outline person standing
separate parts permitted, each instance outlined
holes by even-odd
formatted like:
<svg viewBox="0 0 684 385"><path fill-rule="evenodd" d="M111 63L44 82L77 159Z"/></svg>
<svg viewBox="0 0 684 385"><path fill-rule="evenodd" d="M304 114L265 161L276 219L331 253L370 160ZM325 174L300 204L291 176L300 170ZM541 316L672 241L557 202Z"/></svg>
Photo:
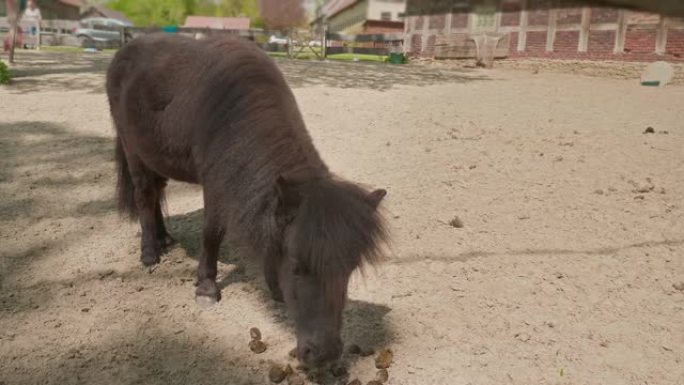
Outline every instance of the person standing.
<svg viewBox="0 0 684 385"><path fill-rule="evenodd" d="M35 45L34 48L39 49L40 47L40 30L42 18L41 12L35 0L28 0L27 8L25 10L23 15L23 19L29 24L28 30L28 34L31 38Z"/></svg>

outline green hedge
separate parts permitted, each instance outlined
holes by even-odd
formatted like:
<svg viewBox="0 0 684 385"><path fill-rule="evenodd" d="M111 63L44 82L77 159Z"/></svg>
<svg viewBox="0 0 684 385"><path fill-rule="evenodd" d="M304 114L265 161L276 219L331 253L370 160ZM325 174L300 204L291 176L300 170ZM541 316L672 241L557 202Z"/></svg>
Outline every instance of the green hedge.
<svg viewBox="0 0 684 385"><path fill-rule="evenodd" d="M0 84L9 84L11 79L10 72L9 68L7 66L4 62L0 61Z"/></svg>

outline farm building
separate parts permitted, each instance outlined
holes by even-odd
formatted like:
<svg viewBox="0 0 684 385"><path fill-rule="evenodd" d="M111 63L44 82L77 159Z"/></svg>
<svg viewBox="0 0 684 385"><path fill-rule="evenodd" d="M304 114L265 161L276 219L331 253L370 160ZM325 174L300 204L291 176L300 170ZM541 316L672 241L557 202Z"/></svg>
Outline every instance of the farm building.
<svg viewBox="0 0 684 385"><path fill-rule="evenodd" d="M250 19L247 17L221 17L199 16L187 16L183 28L203 28L223 30L248 30L250 27Z"/></svg>
<svg viewBox="0 0 684 385"><path fill-rule="evenodd" d="M684 18L662 16L656 13L610 6L588 6L589 2L560 0L441 1L431 8L428 1L409 0L405 30L405 50L409 55L442 58L462 58L475 56L475 36L486 34L498 39L497 56L516 57L540 57L544 58L649 61L659 60L684 61ZM629 2L616 1L609 5L623 5L640 6ZM660 10L646 7L652 11Z"/></svg>
<svg viewBox="0 0 684 385"><path fill-rule="evenodd" d="M406 0L330 0L319 8L317 21L327 23L329 32L351 34L369 34L378 33L401 32L404 30L403 18L406 6Z"/></svg>
<svg viewBox="0 0 684 385"><path fill-rule="evenodd" d="M97 6L90 6L81 14L81 18L88 18L93 17L114 19L132 25L132 21L125 15L121 12L110 9L104 6L99 5Z"/></svg>
<svg viewBox="0 0 684 385"><path fill-rule="evenodd" d="M41 11L42 18L46 20L51 20L55 19L64 20L79 20L80 16L80 10L83 5L82 0L37 0L37 3ZM0 1L0 17L6 17L5 1Z"/></svg>

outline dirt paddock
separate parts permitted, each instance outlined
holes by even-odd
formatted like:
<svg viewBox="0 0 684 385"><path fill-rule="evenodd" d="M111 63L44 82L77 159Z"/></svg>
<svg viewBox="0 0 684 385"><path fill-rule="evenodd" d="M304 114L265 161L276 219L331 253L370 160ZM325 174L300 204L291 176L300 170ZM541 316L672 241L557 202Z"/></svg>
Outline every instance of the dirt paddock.
<svg viewBox="0 0 684 385"><path fill-rule="evenodd" d="M684 86L646 88L635 81L527 71L454 69L410 66L280 61L317 146L332 170L353 180L389 190L384 208L392 233L390 261L353 279L343 334L346 342L379 349L390 346L395 352L389 385L502 384L684 384L684 293L679 285L684 279ZM113 199L114 175L112 130L103 85L107 54L19 54L15 84L0 90L0 384L266 384L269 361L285 362L296 340L282 308L269 301L257 262L243 258L241 250L225 244L221 254L219 279L224 299L208 311L195 306L193 281L199 249L202 200L199 188L174 182L168 190L168 227L178 241L153 274L143 273L138 262L138 225L119 220ZM345 357L352 378L368 382L375 374L372 358ZM269 350L257 356L247 348L250 326L260 327ZM456 215L464 223L462 229L448 225Z"/></svg>

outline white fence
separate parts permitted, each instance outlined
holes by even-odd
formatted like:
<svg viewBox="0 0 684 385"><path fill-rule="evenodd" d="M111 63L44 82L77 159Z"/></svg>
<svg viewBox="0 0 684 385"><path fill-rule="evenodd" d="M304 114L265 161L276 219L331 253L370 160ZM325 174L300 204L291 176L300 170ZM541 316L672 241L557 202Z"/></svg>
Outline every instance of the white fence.
<svg viewBox="0 0 684 385"><path fill-rule="evenodd" d="M70 20L42 20L40 28L35 35L28 32L37 26L33 23L22 20L19 26L22 31L22 43L35 46L40 45L63 45L78 46L79 42L73 34L74 30L78 27L78 21ZM9 33L10 27L7 18L0 18L0 41Z"/></svg>

